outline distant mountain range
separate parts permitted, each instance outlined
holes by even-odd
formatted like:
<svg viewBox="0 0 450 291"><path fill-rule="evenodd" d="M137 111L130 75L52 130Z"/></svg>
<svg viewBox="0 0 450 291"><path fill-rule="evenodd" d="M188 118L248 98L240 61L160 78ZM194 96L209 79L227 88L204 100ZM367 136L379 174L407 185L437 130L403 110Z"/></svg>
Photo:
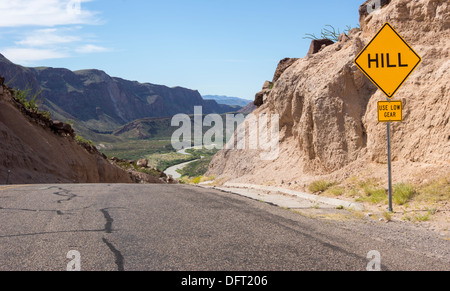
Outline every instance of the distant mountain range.
<svg viewBox="0 0 450 291"><path fill-rule="evenodd" d="M243 107L247 106L249 103L253 102L253 101L236 97L232 97L215 95L203 95L203 99L208 100L215 100L217 103L227 105L231 105L231 106L235 105Z"/></svg>
<svg viewBox="0 0 450 291"><path fill-rule="evenodd" d="M194 114L194 106L203 106L203 114L235 112L241 109L241 106L220 104L214 100L204 100L198 91L179 87L170 88L165 86L126 80L110 76L102 71L93 69L89 70L72 71L61 68L39 67L33 68L20 66L13 63L0 54L0 75L5 77L5 82L9 87L21 89L30 88L34 92L41 92L38 98L41 105L41 109L50 111L54 119L64 121L71 120L75 121L75 129L87 130L99 133L111 133L121 126L138 119L168 117L181 113L186 114Z"/></svg>

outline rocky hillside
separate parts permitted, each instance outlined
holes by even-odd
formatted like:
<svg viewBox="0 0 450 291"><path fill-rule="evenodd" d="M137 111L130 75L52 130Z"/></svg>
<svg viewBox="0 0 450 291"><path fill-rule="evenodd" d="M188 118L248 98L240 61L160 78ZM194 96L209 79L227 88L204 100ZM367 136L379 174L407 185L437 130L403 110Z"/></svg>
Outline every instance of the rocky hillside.
<svg viewBox="0 0 450 291"><path fill-rule="evenodd" d="M235 107L219 104L212 100L204 100L198 91L179 87L171 88L165 86L135 82L109 76L105 72L98 70L91 70L71 71L66 69L45 67L31 68L24 67L14 64L0 54L0 73L7 79L9 87L24 89L28 86L35 92L41 91L42 108L51 112L53 117L60 120L72 119L84 126L97 132L111 132L120 126L138 119L153 117L170 117L178 113L193 114L195 106L202 106L204 114L233 112L240 109Z"/></svg>
<svg viewBox="0 0 450 291"><path fill-rule="evenodd" d="M120 127L112 133L114 136L118 136L130 139L148 139L153 138L170 139L172 135L176 128L171 126L171 118L147 118L143 119L139 119Z"/></svg>
<svg viewBox="0 0 450 291"><path fill-rule="evenodd" d="M135 182L133 176L120 168L108 162L105 157L93 147L87 144L83 145L76 141L74 132L69 125L58 122L54 122L44 116L29 110L21 103L13 99L13 92L0 81L0 184L4 184L8 180L8 184L55 183L129 183Z"/></svg>
<svg viewBox="0 0 450 291"><path fill-rule="evenodd" d="M360 29L352 29L348 35L341 35L337 43L323 43L313 42L308 56L298 59L285 59L280 63L272 83L268 82L256 96L255 104L259 107L253 114L280 114L280 153L275 161L262 161L258 150L222 150L212 161L208 175L215 175L221 179L242 182L280 184L287 181L303 185L320 177L343 179L353 176L372 176L383 178L387 176L386 124L378 123L377 114L377 102L387 99L354 64L353 60L382 26L388 21L424 60L394 97L404 101L404 122L392 124L392 134L393 172L395 181L410 180L417 182L435 176L450 173L450 3L445 0L393 0L381 2L383 7L377 10L367 9L368 1L360 6Z"/></svg>

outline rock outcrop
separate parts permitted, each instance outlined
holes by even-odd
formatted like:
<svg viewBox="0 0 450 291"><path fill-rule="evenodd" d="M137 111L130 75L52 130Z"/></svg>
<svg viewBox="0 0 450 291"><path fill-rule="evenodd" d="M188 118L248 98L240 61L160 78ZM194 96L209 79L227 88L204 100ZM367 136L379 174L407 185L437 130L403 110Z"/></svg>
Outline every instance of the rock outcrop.
<svg viewBox="0 0 450 291"><path fill-rule="evenodd" d="M299 59L295 58L283 58L279 63L274 74L274 76L272 82L268 81L265 81L261 91L255 94L255 99L253 103L254 107L259 107L263 105L267 97L274 85L274 84L280 77L284 72L287 69Z"/></svg>
<svg viewBox="0 0 450 291"><path fill-rule="evenodd" d="M260 150L223 150L217 154L211 163L208 173L224 180L234 180L238 182L267 183L278 183L282 181L307 181L322 176L346 178L351 175L386 175L386 125L377 122L377 102L387 98L354 64L353 60L382 26L386 22L390 22L424 60L394 97L404 101L404 122L392 124L392 151L396 178L401 179L421 179L421 173L450 173L450 57L450 3L445 0L394 0L381 2L381 6L376 9L367 8L368 1L361 6L360 30L352 30L348 36L340 36L339 42L322 47L320 51L295 61L281 73L271 90L259 94L258 108L253 114L280 114L280 148L278 159L271 161L260 160ZM249 127L248 133L253 134L256 128Z"/></svg>
<svg viewBox="0 0 450 291"><path fill-rule="evenodd" d="M310 47L310 48L307 55L310 56L311 56L319 52L325 48L326 47L334 44L334 42L328 39L319 39L317 40L312 40Z"/></svg>
<svg viewBox="0 0 450 291"><path fill-rule="evenodd" d="M141 159L137 161L137 166L140 167L147 168L148 166L148 160L146 159Z"/></svg>
<svg viewBox="0 0 450 291"><path fill-rule="evenodd" d="M298 58L283 58L279 63L274 74L274 76L272 82L273 83L275 83L286 70L288 68L298 60Z"/></svg>

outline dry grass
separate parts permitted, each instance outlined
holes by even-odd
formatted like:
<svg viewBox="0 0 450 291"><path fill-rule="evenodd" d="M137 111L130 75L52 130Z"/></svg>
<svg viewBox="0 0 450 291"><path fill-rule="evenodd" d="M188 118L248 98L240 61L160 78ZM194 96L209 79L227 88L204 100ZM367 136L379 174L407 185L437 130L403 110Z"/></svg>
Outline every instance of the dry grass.
<svg viewBox="0 0 450 291"><path fill-rule="evenodd" d="M425 222L432 222L436 229L448 231L448 222L450 218L448 215L450 199L450 175L447 174L441 177L438 177L424 184L415 184L407 182L398 183L393 185L393 191L394 213L387 212L388 194L384 184L379 180L375 179L361 179L354 177L346 180L340 184L332 186L321 195L327 195L333 197L340 197L344 199L351 199L357 202L365 204L366 212L372 212L371 217L376 220L380 218L384 221L400 220L418 223ZM447 223L447 230L445 226Z"/></svg>
<svg viewBox="0 0 450 291"><path fill-rule="evenodd" d="M393 202L397 204L398 205L403 205L405 204L412 199L416 195L417 191L413 185L408 183L401 183L393 186Z"/></svg>
<svg viewBox="0 0 450 291"><path fill-rule="evenodd" d="M450 175L447 175L434 180L420 187L418 187L417 192L415 199L419 201L426 202L437 203L446 201L446 202L450 201Z"/></svg>
<svg viewBox="0 0 450 291"><path fill-rule="evenodd" d="M334 185L335 185L335 182L332 182L324 180L318 180L313 182L308 186L308 190L313 193L325 192L327 190Z"/></svg>

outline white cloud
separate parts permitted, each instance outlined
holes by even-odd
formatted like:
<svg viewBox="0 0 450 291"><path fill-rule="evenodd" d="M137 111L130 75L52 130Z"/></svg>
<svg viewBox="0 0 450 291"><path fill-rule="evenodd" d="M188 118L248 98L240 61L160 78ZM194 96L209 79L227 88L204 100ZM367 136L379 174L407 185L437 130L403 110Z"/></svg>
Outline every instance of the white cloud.
<svg viewBox="0 0 450 291"><path fill-rule="evenodd" d="M83 33L83 26L102 24L98 17L98 13L90 11L82 4L94 0L0 0L0 9L1 13L0 22L0 26L4 32L6 30L11 37L9 43L3 42L3 47L0 48L0 52L13 62L21 64L28 65L44 60L70 57L76 54L81 54L96 53L110 51L109 49L101 46L90 44L88 42L96 42L95 35Z"/></svg>
<svg viewBox="0 0 450 291"><path fill-rule="evenodd" d="M95 53L111 51L107 48L98 46L90 44L89 44L78 47L75 51L78 53Z"/></svg>
<svg viewBox="0 0 450 291"><path fill-rule="evenodd" d="M43 29L35 30L28 34L25 38L21 40L16 42L17 45L26 46L36 47L49 46L59 44L65 44L82 40L79 36L66 35L66 29L62 30L59 30L55 28L51 28L49 29Z"/></svg>
<svg viewBox="0 0 450 291"><path fill-rule="evenodd" d="M0 0L0 5L2 14L0 18L0 27L42 26L51 27L61 25L88 24L96 24L100 22L96 17L97 13L84 9L82 3L91 1L89 0Z"/></svg>
<svg viewBox="0 0 450 291"><path fill-rule="evenodd" d="M2 54L7 58L14 63L24 64L25 65L30 63L30 62L43 60L52 59L65 58L69 56L68 54L63 52L51 49L22 48L7 48L2 50Z"/></svg>

